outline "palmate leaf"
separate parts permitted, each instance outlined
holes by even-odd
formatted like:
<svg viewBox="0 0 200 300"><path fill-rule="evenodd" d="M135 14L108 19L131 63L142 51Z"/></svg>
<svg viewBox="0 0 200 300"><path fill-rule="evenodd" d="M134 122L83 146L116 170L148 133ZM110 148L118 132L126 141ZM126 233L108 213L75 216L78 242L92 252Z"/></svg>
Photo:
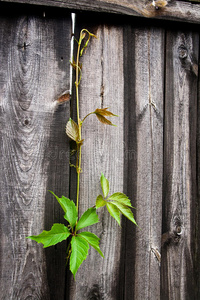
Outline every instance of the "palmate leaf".
<svg viewBox="0 0 200 300"><path fill-rule="evenodd" d="M69 223L71 225L72 229L76 224L78 217L77 209L73 201L72 201L64 196L63 196L60 198L57 196L51 191L50 191L56 198L59 203L61 206L65 214L64 217Z"/></svg>
<svg viewBox="0 0 200 300"><path fill-rule="evenodd" d="M100 180L103 193L104 197L101 195L98 196L96 200L96 208L102 207L106 205L107 209L110 214L118 223L120 225L121 220L120 218L120 214L122 214L132 222L137 225L132 212L131 209L132 207L130 199L123 193L118 192L113 194L107 198L109 191L109 182L102 173L101 176Z"/></svg>
<svg viewBox="0 0 200 300"><path fill-rule="evenodd" d="M90 208L85 212L83 214L80 218L76 226L76 231L77 231L83 228L94 224L99 222L99 218L96 212L96 208L92 207L93 208Z"/></svg>
<svg viewBox="0 0 200 300"><path fill-rule="evenodd" d="M45 230L40 234L36 236L32 236L26 237L33 240L34 240L39 243L42 243L44 246L44 248L54 245L62 241L67 239L71 234L68 228L62 224L59 224L55 223L52 227L50 231L45 231Z"/></svg>
<svg viewBox="0 0 200 300"><path fill-rule="evenodd" d="M70 268L75 280L75 276L78 269L82 263L87 257L89 248L89 245L87 241L78 235L74 236L73 235L71 242L71 249L70 264Z"/></svg>
<svg viewBox="0 0 200 300"><path fill-rule="evenodd" d="M99 238L94 234L90 232L82 232L77 235L80 236L86 240L102 257L104 257L103 253L101 251L99 246L99 242L100 238Z"/></svg>
<svg viewBox="0 0 200 300"><path fill-rule="evenodd" d="M101 175L100 181L104 197L106 198L108 196L109 190L109 182L105 177L103 173Z"/></svg>

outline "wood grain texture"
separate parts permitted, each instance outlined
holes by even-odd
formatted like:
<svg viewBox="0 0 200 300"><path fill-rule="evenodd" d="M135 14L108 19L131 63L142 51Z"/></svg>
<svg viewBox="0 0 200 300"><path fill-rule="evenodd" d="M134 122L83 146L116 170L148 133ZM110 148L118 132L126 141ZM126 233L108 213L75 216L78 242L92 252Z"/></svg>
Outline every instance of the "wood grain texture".
<svg viewBox="0 0 200 300"><path fill-rule="evenodd" d="M199 249L200 245L200 122L199 115L200 103L200 99L199 94L200 96L200 89L199 91L200 83L198 86L198 93L197 112L197 163L196 161L197 169L197 196L196 205L195 210L196 208L195 215L195 236L194 240L195 250L195 255L194 262L196 285L196 291L197 299L200 298L200 266L199 262L200 258L200 253Z"/></svg>
<svg viewBox="0 0 200 300"><path fill-rule="evenodd" d="M40 9L29 11L25 9L20 12L7 10L1 3L0 8L0 125L1 154L0 167L1 180L0 185L0 263L1 267L0 284L1 299L7 300L14 299L64 299L65 267L63 248L59 246L50 251L47 258L41 245L25 238L30 235L38 234L44 229L49 230L53 221L61 221L59 216L53 217L59 210L51 196L45 200L47 189L52 189L58 193L67 193L69 178L67 167L67 160L61 161L59 156L60 152L54 158L52 154L57 149L67 152L67 143L63 140L64 122L60 119L70 112L67 104L59 109L56 101L60 94L69 88L69 69L68 65L70 49L70 16L49 8L44 18ZM57 252L59 258L54 258ZM64 180L62 172L66 176ZM62 171L65 165L66 170Z"/></svg>
<svg viewBox="0 0 200 300"><path fill-rule="evenodd" d="M96 198L101 192L100 181L101 171L110 180L110 194L119 191L123 192L123 169L124 165L123 136L123 118L124 96L123 65L123 32L122 27L106 25L102 25L98 19L88 18L83 18L91 22L84 22L79 16L77 22L77 37L81 28L86 28L98 36L98 40L92 39L86 53L81 60L83 67L82 80L80 86L80 114L82 119L88 113L94 111L96 108L107 107L115 114L120 116L112 120L117 127L105 125L99 122L95 115L90 116L83 124L82 135L84 139L84 144L82 148L82 170L80 188L80 214L95 204ZM100 247L105 256L104 260L95 250L91 249L88 257L77 272L76 281L71 283L71 291L69 299L120 299L120 268L121 230L116 221L111 218L105 207L97 211L100 218L99 224L87 228L96 234L101 238Z"/></svg>
<svg viewBox="0 0 200 300"><path fill-rule="evenodd" d="M169 31L167 35L166 50L166 88L165 111L165 128L164 151L164 180L163 203L163 232L162 271L162 299L197 299L195 293L195 254L195 248L196 208L196 131L197 109L197 85L199 45L199 34L194 32L186 31Z"/></svg>
<svg viewBox="0 0 200 300"><path fill-rule="evenodd" d="M124 299L160 299L160 267L162 208L162 182L163 160L163 103L164 97L163 93L164 83L164 30L159 28L153 27L149 28L144 25L140 27L126 26L124 32L125 62L124 60L125 92L125 105L126 109L125 118L125 127L126 167L127 171L124 176L126 183L127 193L133 200L133 204L136 208L135 214L137 222L140 227L136 229L128 223L125 230L126 238L125 243L126 247L125 254L125 295Z"/></svg>
<svg viewBox="0 0 200 300"><path fill-rule="evenodd" d="M77 11L88 11L109 13L129 15L132 16L142 16L150 18L162 19L193 23L200 24L200 5L195 3L190 3L183 1L178 0L169 2L167 6L158 10L154 8L151 4L152 1L140 0L131 0L127 1L117 0L0 0L0 2L7 2L27 4L35 5L50 6L66 8Z"/></svg>

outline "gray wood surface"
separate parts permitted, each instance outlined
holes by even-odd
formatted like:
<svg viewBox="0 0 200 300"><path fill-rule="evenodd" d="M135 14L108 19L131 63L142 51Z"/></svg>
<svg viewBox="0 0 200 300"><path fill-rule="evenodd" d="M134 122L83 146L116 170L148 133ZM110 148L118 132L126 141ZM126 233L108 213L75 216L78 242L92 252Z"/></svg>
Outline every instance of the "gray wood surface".
<svg viewBox="0 0 200 300"><path fill-rule="evenodd" d="M199 42L199 34L194 32L186 31L167 31L166 48L166 87L165 110L165 128L164 151L164 179L163 202L163 235L162 240L163 244L162 259L162 299L199 299L195 293L196 287L195 256L198 251L195 244L197 223L196 214L197 205L196 198L196 133L197 111L197 85L198 81L197 74L198 70Z"/></svg>
<svg viewBox="0 0 200 300"><path fill-rule="evenodd" d="M104 208L99 209L100 223L89 228L101 238L100 248L105 255L104 259L91 248L87 259L78 271L75 282L65 268L66 244L62 243L45 250L33 241L24 238L29 235L39 233L44 229L49 230L54 222L63 222L63 213L56 201L47 191L52 189L58 196L65 195L75 200L76 188L76 171L69 167L69 142L65 134L65 124L69 118L69 102L58 105L57 99L69 89L69 64L71 24L68 10L54 7L16 5L0 1L0 176L0 296L4 300L27 299L80 300L84 299L129 300L148 299L177 300L200 299L200 281L199 252L200 243L199 184L199 144L200 138L198 74L199 56L199 34L195 26L173 24L173 29L169 23L154 22L144 18L124 18L114 14L106 15L90 13L78 14L76 28L76 37L81 28L86 28L98 36L98 40L92 39L86 53L82 58L83 74L80 89L80 110L81 118L98 107L107 107L120 117L112 119L116 127L102 125L93 114L83 123L82 167L80 197L80 214L95 204L96 197L101 191L99 179L102 171L110 182L110 193L117 191L125 192L130 198L134 207L133 211L140 228L123 219L121 229ZM131 7L131 2L121 1L119 6L115 1L48 1L43 4L78 9L128 14L122 7ZM191 13L189 21L198 23L199 6L175 0L165 9L166 14L174 7L174 18L181 20L188 8ZM42 4L34 0L32 4Z"/></svg>
<svg viewBox="0 0 200 300"><path fill-rule="evenodd" d="M68 148L65 137L64 126L69 113L68 103L58 107L57 98L69 88L69 71L70 37L71 32L70 25L70 16L56 10L48 10L45 18L40 10L28 12L25 8L19 13L8 11L1 4L0 15L0 134L0 174L1 178L0 183L0 263L1 267L0 284L0 298L5 300L18 299L64 299L65 287L65 245L54 247L50 250L44 251L41 245L25 238L29 235L38 234L44 229L49 230L54 222L60 222L62 215L58 205L47 190L51 189L60 194L68 194L69 179L67 154Z"/></svg>
<svg viewBox="0 0 200 300"><path fill-rule="evenodd" d="M127 171L124 178L127 188L127 192L133 200L133 203L136 208L136 219L140 227L136 229L127 222L125 231L126 237L125 243L126 247L125 256L125 299L160 299L160 266L162 214L162 183L163 161L163 131L164 69L164 30L154 27L149 28L144 26L139 27L131 26L126 26L124 32L124 47L126 51L124 65L126 109L125 120L125 125L126 165Z"/></svg>
<svg viewBox="0 0 200 300"><path fill-rule="evenodd" d="M79 34L79 29L86 28L98 36L98 40L92 39L86 53L81 60L83 64L82 77L80 88L80 111L81 119L87 114L95 110L96 108L107 107L115 114L120 115L112 120L117 127L105 125L99 122L95 115L90 116L83 124L82 129L82 138L84 138L84 143L82 149L82 167L79 210L81 214L87 209L95 204L96 198L101 192L100 181L101 171L110 180L110 195L115 192L123 192L124 156L124 145L123 141L124 129L123 125L124 119L124 89L123 66L123 27L104 25L97 19L90 18L90 22L85 22L77 17L77 26L76 33ZM76 282L72 281L71 284L69 299L123 299L120 295L120 277L121 229L113 218L111 218L105 207L98 210L100 221L96 226L92 226L87 228L101 238L100 247L105 256L104 260L96 251L91 250L89 256L79 269L76 276Z"/></svg>
<svg viewBox="0 0 200 300"><path fill-rule="evenodd" d="M157 10L151 4L152 1L140 0L130 0L126 1L122 0L0 0L0 2L3 2L29 4L67 8L72 9L70 10L101 12L108 13L121 14L133 16L136 16L160 19L172 20L177 21L193 23L200 23L200 5L197 3L190 3L183 1L176 0L174 1L170 1L166 7Z"/></svg>

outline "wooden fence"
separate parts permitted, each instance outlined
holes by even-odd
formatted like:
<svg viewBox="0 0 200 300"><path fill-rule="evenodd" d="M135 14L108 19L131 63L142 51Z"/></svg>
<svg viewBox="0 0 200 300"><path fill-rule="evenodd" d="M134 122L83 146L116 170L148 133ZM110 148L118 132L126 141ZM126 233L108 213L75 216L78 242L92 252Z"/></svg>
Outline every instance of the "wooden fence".
<svg viewBox="0 0 200 300"><path fill-rule="evenodd" d="M97 299L111 300L200 299L200 245L199 164L200 154L199 101L199 27L200 5L179 1L154 15L154 19L140 18L131 5L145 2L103 1L0 1L0 148L1 152L0 169L0 300L34 299L71 300ZM58 97L70 90L71 13L70 9L94 10L77 13L75 31L76 36L81 28L86 28L98 36L98 40L92 40L86 54L82 57L83 73L80 87L81 117L99 107L108 107L120 117L114 120L117 127L105 126L97 122L95 116L88 119L83 129L83 173L81 177L80 204L81 213L93 204L100 191L99 179L102 171L110 181L111 192L118 191L124 192L132 199L135 217L141 229L123 219L121 229L103 208L99 214L101 222L93 226L93 230L101 239L101 248L106 258L103 259L91 249L89 256L78 271L75 282L65 267L66 246L64 242L44 250L41 245L25 238L29 235L38 234L44 229L49 230L54 222L63 222L62 210L47 190L52 190L59 196L64 195L74 199L76 182L74 170L69 167L70 147L65 132L65 125L70 116L70 103L58 104ZM154 20L161 17L185 22ZM121 6L123 14L132 16L118 15ZM103 14L110 10L113 14ZM18 4L3 2L19 2Z"/></svg>

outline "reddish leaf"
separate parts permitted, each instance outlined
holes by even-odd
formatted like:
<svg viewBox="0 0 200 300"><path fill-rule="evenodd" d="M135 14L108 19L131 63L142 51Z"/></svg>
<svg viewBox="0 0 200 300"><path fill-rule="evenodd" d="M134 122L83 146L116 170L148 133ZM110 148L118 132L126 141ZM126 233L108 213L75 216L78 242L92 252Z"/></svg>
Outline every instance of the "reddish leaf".
<svg viewBox="0 0 200 300"><path fill-rule="evenodd" d="M104 116L118 116L116 115L111 112L107 110L109 108L98 109L98 108L93 112L96 114L98 114Z"/></svg>
<svg viewBox="0 0 200 300"><path fill-rule="evenodd" d="M107 116L118 116L116 115L111 112L107 110L109 108L104 108L102 109L96 109L94 112L101 123L108 125L112 125L115 126L111 121L104 117Z"/></svg>

